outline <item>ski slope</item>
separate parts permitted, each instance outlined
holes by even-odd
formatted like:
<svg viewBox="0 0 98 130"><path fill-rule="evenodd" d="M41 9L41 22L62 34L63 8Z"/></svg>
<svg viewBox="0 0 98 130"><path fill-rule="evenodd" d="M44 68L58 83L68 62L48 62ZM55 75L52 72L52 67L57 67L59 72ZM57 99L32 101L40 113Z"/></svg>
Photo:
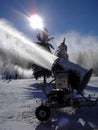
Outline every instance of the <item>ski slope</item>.
<svg viewBox="0 0 98 130"><path fill-rule="evenodd" d="M0 80L0 130L98 130L98 106L96 106L88 108L89 107L82 108L76 111L70 108L66 108L67 114L66 113L64 109L57 111L59 110L52 111L51 117L50 118L47 122L41 123L35 116L35 111L36 107L40 105L40 98L41 98L45 99L46 97L45 96L39 88L38 88L36 83L41 82L41 80L35 81L37 80L31 79L23 79L19 80L13 80L10 82L2 80ZM93 77L90 81L84 92L86 94L84 95L91 94L94 98L98 96L98 79L97 77Z"/></svg>

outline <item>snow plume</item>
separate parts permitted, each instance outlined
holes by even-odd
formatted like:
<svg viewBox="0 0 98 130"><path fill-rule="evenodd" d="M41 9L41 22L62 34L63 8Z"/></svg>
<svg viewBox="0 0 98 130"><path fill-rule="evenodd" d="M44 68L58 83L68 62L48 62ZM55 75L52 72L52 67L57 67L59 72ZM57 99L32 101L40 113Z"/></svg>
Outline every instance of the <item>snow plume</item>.
<svg viewBox="0 0 98 130"><path fill-rule="evenodd" d="M19 67L24 69L24 70L28 68L28 69L32 67L30 66L34 63L48 69L50 69L52 64L57 57L49 53L44 50L27 38L20 32L13 27L8 21L4 20L0 20L0 70L1 70L11 65L15 66L17 65Z"/></svg>
<svg viewBox="0 0 98 130"><path fill-rule="evenodd" d="M31 78L32 76L32 69L26 69L25 67L25 69L19 66L15 65L14 66L14 70L20 75L25 78Z"/></svg>
<svg viewBox="0 0 98 130"><path fill-rule="evenodd" d="M89 68L87 67L93 67L96 61L98 64L98 57L97 59L98 55L98 36L86 35L82 35L79 33L74 31L70 31L72 32L69 32L59 36L56 37L59 39L56 39L56 47L59 46L62 41L63 41L64 37L66 38L65 44L69 47L68 48L69 59L76 63L80 63L78 62L82 60L82 66Z"/></svg>

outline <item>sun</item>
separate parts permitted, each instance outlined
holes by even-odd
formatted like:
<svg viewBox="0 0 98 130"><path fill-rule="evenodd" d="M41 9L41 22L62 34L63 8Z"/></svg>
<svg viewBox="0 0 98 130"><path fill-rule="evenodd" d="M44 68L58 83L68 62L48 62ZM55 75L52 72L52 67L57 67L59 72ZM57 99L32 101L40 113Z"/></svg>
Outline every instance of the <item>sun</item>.
<svg viewBox="0 0 98 130"><path fill-rule="evenodd" d="M30 16L29 20L30 24L32 27L32 28L37 29L42 29L42 31L44 26L43 25L43 20L39 15L35 14L31 16Z"/></svg>

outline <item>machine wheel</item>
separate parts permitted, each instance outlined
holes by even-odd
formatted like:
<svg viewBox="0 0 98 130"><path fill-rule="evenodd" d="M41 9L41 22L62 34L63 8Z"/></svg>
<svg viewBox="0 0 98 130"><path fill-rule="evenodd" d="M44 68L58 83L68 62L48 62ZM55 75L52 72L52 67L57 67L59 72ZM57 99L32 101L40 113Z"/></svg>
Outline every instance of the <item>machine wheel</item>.
<svg viewBox="0 0 98 130"><path fill-rule="evenodd" d="M46 106L42 106L44 105L40 106L36 109L36 110L35 114L37 118L41 121L46 121L50 116L50 108Z"/></svg>

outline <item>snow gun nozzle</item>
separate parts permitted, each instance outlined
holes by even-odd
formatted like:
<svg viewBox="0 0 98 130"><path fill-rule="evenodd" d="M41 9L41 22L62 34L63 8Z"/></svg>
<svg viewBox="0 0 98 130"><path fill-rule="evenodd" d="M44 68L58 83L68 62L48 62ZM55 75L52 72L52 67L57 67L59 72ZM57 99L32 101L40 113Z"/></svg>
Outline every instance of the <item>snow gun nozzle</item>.
<svg viewBox="0 0 98 130"><path fill-rule="evenodd" d="M56 59L52 66L52 71L55 77L57 74L58 73L68 73L68 82L72 87L74 89L78 91L79 92L83 91L86 86L88 83L92 74L93 70L92 68L88 70L76 64L69 61L70 60L66 60L63 58L60 58Z"/></svg>

